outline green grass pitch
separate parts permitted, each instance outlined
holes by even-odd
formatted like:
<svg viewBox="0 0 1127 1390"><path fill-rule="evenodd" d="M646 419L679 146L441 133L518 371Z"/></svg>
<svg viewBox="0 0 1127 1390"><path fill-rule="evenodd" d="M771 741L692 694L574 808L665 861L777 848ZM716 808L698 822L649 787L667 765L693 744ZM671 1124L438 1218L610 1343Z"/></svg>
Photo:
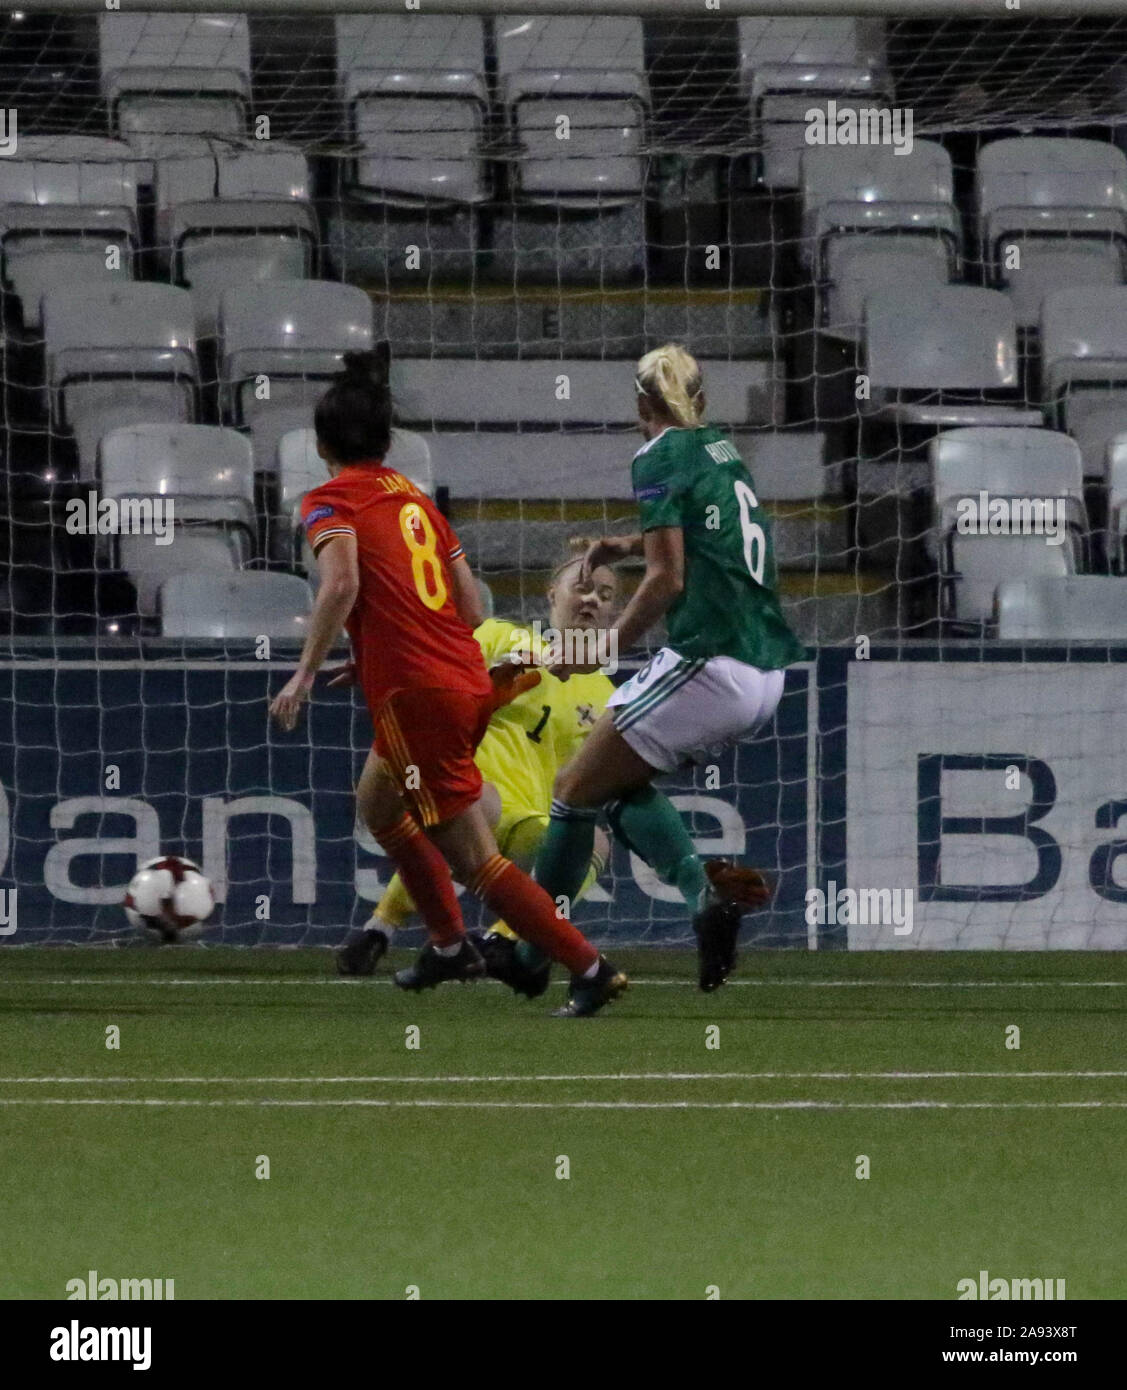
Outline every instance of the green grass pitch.
<svg viewBox="0 0 1127 1390"><path fill-rule="evenodd" d="M628 995L592 1021L548 1019L563 984L532 1005L491 983L404 996L387 979L337 981L328 952L182 948L160 950L6 949L0 957L0 1298L62 1298L71 1278L174 1278L176 1298L407 1298L590 1298L819 1298L953 1298L962 1277L1063 1277L1070 1300L1127 1295L1123 1193L1127 1190L1127 954L745 953L735 982L711 997L695 989L689 952L622 952L634 982ZM1005 1046L1010 1025L1020 1028L1020 1049ZM106 1048L109 1027L121 1029L119 1049Z"/></svg>

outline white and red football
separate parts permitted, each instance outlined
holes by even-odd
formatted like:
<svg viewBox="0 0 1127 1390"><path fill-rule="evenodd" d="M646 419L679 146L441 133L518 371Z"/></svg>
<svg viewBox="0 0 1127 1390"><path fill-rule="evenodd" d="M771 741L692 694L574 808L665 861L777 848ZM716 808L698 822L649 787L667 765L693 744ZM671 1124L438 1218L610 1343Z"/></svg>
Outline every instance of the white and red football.
<svg viewBox="0 0 1127 1390"><path fill-rule="evenodd" d="M193 861L178 856L166 855L149 860L139 868L128 886L123 904L129 923L155 940L165 944L193 939L201 933L215 906L214 892L210 881Z"/></svg>

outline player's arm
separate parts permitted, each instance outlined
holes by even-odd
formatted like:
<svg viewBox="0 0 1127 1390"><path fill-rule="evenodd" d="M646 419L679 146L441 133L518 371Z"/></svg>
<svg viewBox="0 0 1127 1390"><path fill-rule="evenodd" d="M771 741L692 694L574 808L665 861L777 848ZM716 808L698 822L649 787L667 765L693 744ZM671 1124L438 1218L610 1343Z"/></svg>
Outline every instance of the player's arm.
<svg viewBox="0 0 1127 1390"><path fill-rule="evenodd" d="M317 549L316 557L321 580L310 621L310 625L297 670L271 704L270 713L284 730L289 731L295 727L301 705L308 697L318 670L337 640L359 593L359 574L355 533L340 531L325 540Z"/></svg>
<svg viewBox="0 0 1127 1390"><path fill-rule="evenodd" d="M684 548L683 529L678 526L665 526L646 531L643 538L646 569L642 580L611 632L611 650L626 651L639 642L646 632L662 618L684 587Z"/></svg>
<svg viewBox="0 0 1127 1390"><path fill-rule="evenodd" d="M684 546L683 531L680 526L659 526L644 532L643 544L646 567L643 579L613 628L609 630L608 646L611 653L626 651L639 642L646 632L663 617L684 587ZM572 674L587 673L599 668L591 663L567 665L561 663L550 666L551 672L565 680Z"/></svg>
<svg viewBox="0 0 1127 1390"><path fill-rule="evenodd" d="M584 551L581 575L583 579L587 579L595 568L606 565L613 565L630 558L643 556L644 552L644 540L641 531L627 535L602 537L590 542Z"/></svg>
<svg viewBox="0 0 1127 1390"><path fill-rule="evenodd" d="M485 620L485 612L480 593L468 561L463 554L449 563L453 602L460 617L472 628L477 629Z"/></svg>

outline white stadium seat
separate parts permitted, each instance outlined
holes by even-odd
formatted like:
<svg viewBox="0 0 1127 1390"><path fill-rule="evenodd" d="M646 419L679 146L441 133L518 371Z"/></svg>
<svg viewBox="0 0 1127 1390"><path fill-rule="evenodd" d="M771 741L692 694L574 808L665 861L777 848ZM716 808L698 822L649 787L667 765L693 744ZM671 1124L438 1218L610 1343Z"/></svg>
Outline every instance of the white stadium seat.
<svg viewBox="0 0 1127 1390"><path fill-rule="evenodd" d="M995 401L986 398L994 393L1015 392L1019 385L1016 325L1011 301L999 291L960 285L898 289L875 290L865 301L865 371L869 378L870 398L861 402L862 411L906 423L931 425L1040 425L1041 413L1003 399Z"/></svg>
<svg viewBox="0 0 1127 1390"><path fill-rule="evenodd" d="M73 429L78 450L80 479L94 480L98 443L104 434L120 426L150 422L191 422L195 417L198 376L192 303L187 291L161 283L107 283L53 289L43 296L47 383L53 427Z"/></svg>
<svg viewBox="0 0 1127 1390"><path fill-rule="evenodd" d="M155 496L173 498L175 519L178 523L209 521L240 526L253 538L256 521L253 464L250 440L232 429L200 424L142 424L115 429L101 439L98 452L101 489L105 496Z"/></svg>
<svg viewBox="0 0 1127 1390"><path fill-rule="evenodd" d="M251 96L249 32L246 15L139 13L116 10L99 18L102 95L110 112L111 129L141 154L157 154L168 135L211 134L229 137L245 136Z"/></svg>
<svg viewBox="0 0 1127 1390"><path fill-rule="evenodd" d="M856 339L861 333L864 299L870 291L896 283L906 286L947 283L959 274L961 246L960 220L954 204L953 175L950 157L938 142L919 140L906 157L888 146L810 147L802 155L803 238L799 253L805 264L813 268L819 292L819 324L835 335Z"/></svg>
<svg viewBox="0 0 1127 1390"><path fill-rule="evenodd" d="M806 148L807 110L835 101L837 110L871 108L891 98L891 84L886 65L883 21L870 19L747 17L738 19L741 79L750 102L752 121L760 142L763 181L770 187L795 188L800 182L800 159Z"/></svg>
<svg viewBox="0 0 1127 1390"><path fill-rule="evenodd" d="M0 247L3 257L3 279L19 298L26 327L41 324L41 296L47 289L67 284L79 285L95 279L129 280L132 276L134 256L138 240L137 213L138 166L134 154L123 142L88 136L21 136L13 157L0 159ZM110 247L117 251L117 266L107 265Z"/></svg>
<svg viewBox="0 0 1127 1390"><path fill-rule="evenodd" d="M166 155L156 160L157 241L175 281L191 289L200 336L214 335L220 298L225 290L266 280L308 278L315 270L319 237L318 220L311 201L311 184L307 160L300 150L281 141L225 143L215 141L195 153Z"/></svg>
<svg viewBox="0 0 1127 1390"><path fill-rule="evenodd" d="M1081 454L1073 439L1051 430L995 427L956 429L940 434L930 445L934 507L934 539L939 555L940 576L950 617L981 622L991 618L995 587L1007 574L1070 574L1082 566L1087 528ZM961 533L956 527L960 499L979 499L980 492L992 498L1064 499L1068 532L1061 544L1049 544L1044 535L986 535Z"/></svg>
<svg viewBox="0 0 1127 1390"><path fill-rule="evenodd" d="M1074 574L1076 569L1075 555L1071 545L1048 545L1044 537L1036 535L967 535L951 533L947 566L942 575L945 617L958 622L986 624L994 617L996 591L999 584L1011 578L1061 578Z"/></svg>
<svg viewBox="0 0 1127 1390"><path fill-rule="evenodd" d="M992 141L979 153L976 184L983 259L995 282L1006 287L1014 302L1020 326L1036 326L1045 294L1077 285L1115 286L1124 283L1127 248L1127 155L1107 141L1026 136ZM1006 256L1017 259L1016 267L1006 268Z"/></svg>
<svg viewBox="0 0 1127 1390"><path fill-rule="evenodd" d="M489 192L482 142L488 99L485 74L484 31L480 17L419 15L348 15L335 18L338 83L351 134L360 147L353 174L354 191L400 201L472 204L484 201Z"/></svg>
<svg viewBox="0 0 1127 1390"><path fill-rule="evenodd" d="M498 18L496 29L498 89L512 139L520 153L515 164L519 196L524 202L598 206L639 199L646 176L641 151L649 102L641 19L630 16L549 17L517 14ZM557 123L562 115L569 121L569 138L560 140Z"/></svg>
<svg viewBox="0 0 1127 1390"><path fill-rule="evenodd" d="M1076 521L1082 520L1084 501L1082 461L1077 443L1064 434L1047 429L990 427L953 429L936 436L929 447L936 507L943 508L950 499L984 491L997 496L1066 496L1082 510Z"/></svg>
<svg viewBox="0 0 1127 1390"><path fill-rule="evenodd" d="M312 426L313 411L330 378L339 371L344 351L372 348L372 304L367 294L355 286L315 280L277 280L226 291L221 298L219 319L221 403L227 423L250 428L257 471L273 471L279 440L287 431ZM261 399L255 383L260 376L269 380L269 399Z"/></svg>
<svg viewBox="0 0 1127 1390"><path fill-rule="evenodd" d="M159 591L166 580L183 571L236 574L246 555L242 537L228 528L207 526L182 527L172 544L158 544L153 536L128 534L117 537L118 566L129 575L136 588L138 613L144 617L153 618L159 611Z"/></svg>
<svg viewBox="0 0 1127 1390"><path fill-rule="evenodd" d="M266 637L304 639L313 598L307 582L295 575L266 571L238 571L230 573L180 572L167 578L160 588L161 631L164 636L185 639L219 638L225 639Z"/></svg>
<svg viewBox="0 0 1127 1390"><path fill-rule="evenodd" d="M1058 424L1079 440L1083 452L1086 476L1099 476L1103 474L1106 442L1127 427L1127 287L1080 287L1049 293L1043 301L1041 319L1042 384L1044 397Z"/></svg>
<svg viewBox="0 0 1127 1390"><path fill-rule="evenodd" d="M1127 556L1125 545L1127 538L1127 431L1110 437L1106 446L1104 480L1107 498L1107 553L1120 573L1124 573L1124 563Z"/></svg>
<svg viewBox="0 0 1127 1390"><path fill-rule="evenodd" d="M1127 641L1127 577L1080 575L1065 577L1005 580L998 586L996 604L998 638L1016 640L1056 640L1069 643L1088 640L1119 642Z"/></svg>

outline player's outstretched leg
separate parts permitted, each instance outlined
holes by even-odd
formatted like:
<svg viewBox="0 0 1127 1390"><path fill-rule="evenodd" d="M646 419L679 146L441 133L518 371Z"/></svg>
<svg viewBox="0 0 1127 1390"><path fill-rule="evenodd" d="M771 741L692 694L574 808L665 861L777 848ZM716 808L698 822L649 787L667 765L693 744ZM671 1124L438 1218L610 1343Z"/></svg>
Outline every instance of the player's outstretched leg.
<svg viewBox="0 0 1127 1390"><path fill-rule="evenodd" d="M744 912L768 903L771 890L760 871L717 859L706 864L698 856L681 815L664 794L649 785L607 805L607 817L617 837L652 868L662 880L679 889L691 915L698 942L700 988L708 993L721 986L734 968L740 919Z"/></svg>
<svg viewBox="0 0 1127 1390"><path fill-rule="evenodd" d="M520 936L568 968L572 977L571 999L577 1006L566 1016L586 1016L596 1012L627 989L627 977L604 959L567 918L559 915L554 900L524 872L497 851L496 841L477 803L447 823L430 832L463 883Z"/></svg>
<svg viewBox="0 0 1127 1390"><path fill-rule="evenodd" d="M551 960L540 949L520 940L504 922L496 922L485 935L483 944L475 941L485 956L489 973L510 986L516 994L532 999L543 996L550 982ZM538 817L524 821L506 841L503 853L523 868L534 862L537 850L546 830L546 819ZM604 830L596 829L594 847L586 876L577 894L576 901L581 900L605 870L610 850L609 840Z"/></svg>
<svg viewBox="0 0 1127 1390"><path fill-rule="evenodd" d="M405 887L423 916L430 940L413 968L398 973L394 981L402 988L414 990L431 987L447 979L478 979L486 972L479 952L467 938L448 863L405 807L391 768L372 750L357 788L357 803L360 814L385 853L392 859Z"/></svg>

